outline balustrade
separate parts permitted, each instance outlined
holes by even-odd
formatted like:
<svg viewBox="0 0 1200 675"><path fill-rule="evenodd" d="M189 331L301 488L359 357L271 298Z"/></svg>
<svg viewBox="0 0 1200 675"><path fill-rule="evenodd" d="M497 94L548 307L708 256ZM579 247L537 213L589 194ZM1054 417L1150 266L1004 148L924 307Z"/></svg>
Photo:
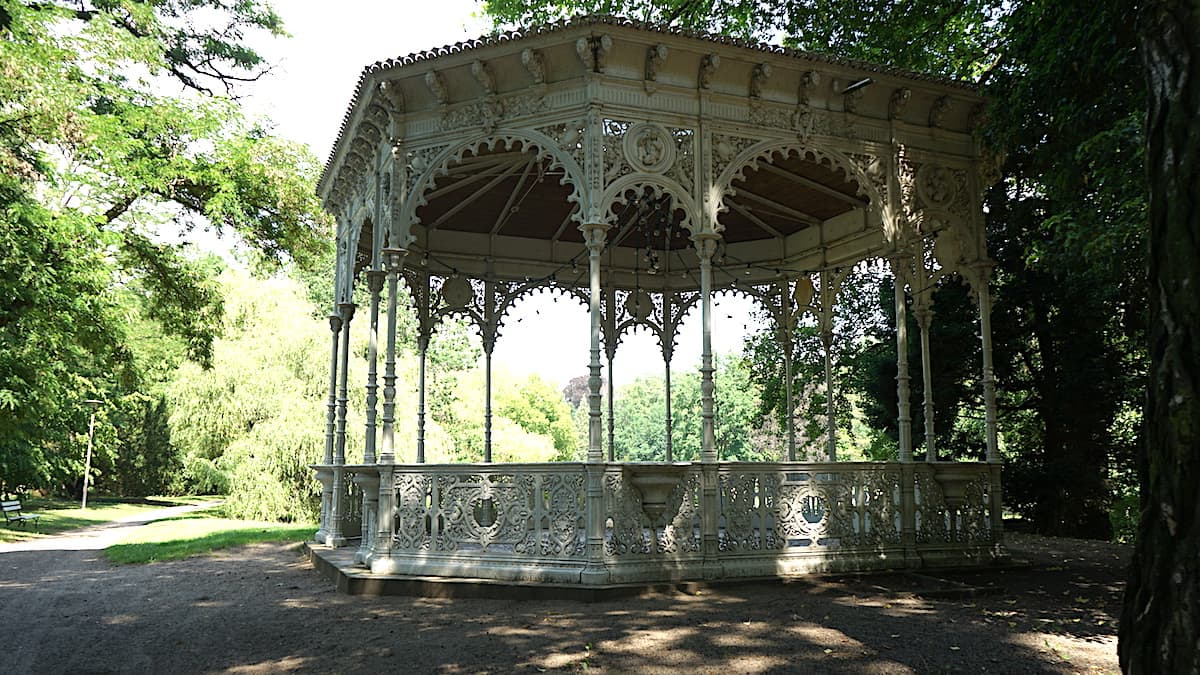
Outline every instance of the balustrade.
<svg viewBox="0 0 1200 675"><path fill-rule="evenodd" d="M995 465L942 463L602 464L601 551L589 560L588 531L587 465L574 463L485 465L356 465L328 468L342 474L338 523L326 525L348 538L360 537L356 560L382 573L582 583L584 568L600 566L607 583L703 578L715 569L722 578L951 564L990 558L1000 552ZM704 498L706 481L712 481L717 497L709 509ZM703 535L710 527L717 535L709 545ZM391 533L390 541L377 538L374 532Z"/></svg>

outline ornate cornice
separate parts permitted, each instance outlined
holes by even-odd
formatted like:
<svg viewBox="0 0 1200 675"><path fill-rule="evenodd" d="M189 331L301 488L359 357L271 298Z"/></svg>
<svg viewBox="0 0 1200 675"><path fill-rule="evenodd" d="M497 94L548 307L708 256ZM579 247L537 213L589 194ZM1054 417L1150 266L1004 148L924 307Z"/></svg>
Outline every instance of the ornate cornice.
<svg viewBox="0 0 1200 675"><path fill-rule="evenodd" d="M638 21L609 15L589 15L522 29L502 32L377 62L363 69L344 117L335 143L322 173L320 184L324 186L336 160L348 141L347 137L355 111L363 100L370 95L372 76L383 71L430 62L446 56L467 53L489 47L587 27L615 27L698 40L743 50L794 58L891 76L974 92L976 86L967 82L856 60L790 48L758 41L678 28L659 23ZM541 68L540 58L533 58L533 63L526 61L536 81ZM438 75L431 74L427 82L436 95L439 88ZM584 56L597 57L595 51L587 50ZM593 67L603 68L602 64L596 63Z"/></svg>

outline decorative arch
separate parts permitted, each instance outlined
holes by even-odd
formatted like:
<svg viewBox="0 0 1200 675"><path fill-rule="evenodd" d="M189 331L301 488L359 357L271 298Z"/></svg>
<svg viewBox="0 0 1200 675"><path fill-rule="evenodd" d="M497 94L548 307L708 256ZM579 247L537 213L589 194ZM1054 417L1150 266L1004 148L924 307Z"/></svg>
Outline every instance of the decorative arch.
<svg viewBox="0 0 1200 675"><path fill-rule="evenodd" d="M636 173L623 176L609 185L604 192L599 202L602 206L603 217L612 225L614 217L613 206L625 206L629 204L628 192L649 189L654 197L660 198L669 194L678 204L676 210L681 210L685 216L679 224L693 234L697 233L697 223L701 221L698 217L699 211L695 202L684 187L676 181L661 175Z"/></svg>
<svg viewBox="0 0 1200 675"><path fill-rule="evenodd" d="M503 132L479 136L464 142L450 145L437 154L425 167L421 167L400 212L401 222L410 228L421 221L416 214L419 208L427 204L426 194L436 187L438 176L447 174L453 164L461 162L468 155L473 155L484 149L491 150L496 149L509 150L533 148L537 160L550 160L550 167L563 170L564 174L559 185L570 185L572 189L567 201L582 207L576 212L581 214L584 201L585 180L583 171L574 158L562 150L554 140L540 132L529 130L507 130Z"/></svg>
<svg viewBox="0 0 1200 675"><path fill-rule="evenodd" d="M736 155L717 177L714 183L714 191L717 196L711 213L712 225L715 230L719 227L718 216L729 209L725 199L737 193L732 183L738 180L745 180L747 170L756 169L764 164L773 164L776 158L785 159L796 156L840 171L857 185L857 194L867 201L867 212L878 219L880 226L890 235L890 209L886 198L887 164L886 158L866 155L856 157L859 161L840 151L817 143L773 139L753 144Z"/></svg>

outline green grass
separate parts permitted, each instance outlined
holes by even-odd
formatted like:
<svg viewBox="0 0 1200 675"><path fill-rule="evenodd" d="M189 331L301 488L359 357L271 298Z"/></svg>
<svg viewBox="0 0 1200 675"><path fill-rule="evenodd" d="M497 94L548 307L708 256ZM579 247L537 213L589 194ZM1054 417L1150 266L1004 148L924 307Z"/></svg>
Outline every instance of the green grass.
<svg viewBox="0 0 1200 675"><path fill-rule="evenodd" d="M0 543L24 541L41 538L73 529L104 523L162 508L160 504L130 503L102 500L90 502L87 510L79 509L79 502L53 499L39 499L22 500L22 512L41 516L37 526L27 522L22 526L16 524L0 527Z"/></svg>
<svg viewBox="0 0 1200 675"><path fill-rule="evenodd" d="M135 530L123 542L105 549L105 556L113 562L123 564L173 560L207 554L217 550L260 542L297 542L311 539L316 529L316 524L288 524L220 518L215 510L207 510L153 523Z"/></svg>

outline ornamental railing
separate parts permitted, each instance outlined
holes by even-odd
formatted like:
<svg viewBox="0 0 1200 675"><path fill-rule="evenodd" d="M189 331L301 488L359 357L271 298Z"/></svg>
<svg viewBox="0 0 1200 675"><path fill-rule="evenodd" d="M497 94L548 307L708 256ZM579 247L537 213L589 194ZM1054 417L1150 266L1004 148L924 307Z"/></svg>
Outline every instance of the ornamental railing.
<svg viewBox="0 0 1200 675"><path fill-rule="evenodd" d="M613 583L670 579L748 576L955 564L991 560L1003 554L1000 526L1000 465L976 463L751 463L605 464L554 463L550 464L407 465L359 465L317 468L341 474L338 498L359 502L336 509L345 538L362 536L358 558L376 572L574 583Z"/></svg>

